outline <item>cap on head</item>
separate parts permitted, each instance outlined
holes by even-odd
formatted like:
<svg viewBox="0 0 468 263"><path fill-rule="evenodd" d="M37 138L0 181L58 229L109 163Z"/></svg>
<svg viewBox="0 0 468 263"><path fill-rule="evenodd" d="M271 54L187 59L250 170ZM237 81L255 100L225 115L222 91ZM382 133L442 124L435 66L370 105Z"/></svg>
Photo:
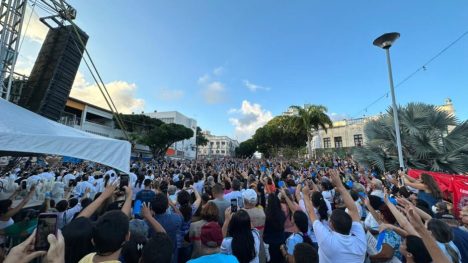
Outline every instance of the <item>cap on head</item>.
<svg viewBox="0 0 468 263"><path fill-rule="evenodd" d="M221 244L223 240L223 236L221 228L217 222L210 222L202 226L200 237L202 245L209 247L214 248L221 246Z"/></svg>
<svg viewBox="0 0 468 263"><path fill-rule="evenodd" d="M257 202L257 194L255 190L251 189L246 189L242 194L243 200L251 204L256 204Z"/></svg>

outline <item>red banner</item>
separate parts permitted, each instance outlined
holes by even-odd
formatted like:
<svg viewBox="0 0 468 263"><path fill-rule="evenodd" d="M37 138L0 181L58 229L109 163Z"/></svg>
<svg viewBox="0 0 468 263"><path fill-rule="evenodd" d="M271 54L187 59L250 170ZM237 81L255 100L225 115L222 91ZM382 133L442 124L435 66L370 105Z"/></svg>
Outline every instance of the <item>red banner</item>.
<svg viewBox="0 0 468 263"><path fill-rule="evenodd" d="M408 171L408 175L413 178L418 179L423 172L432 176L438 184L446 199L447 199L451 196L453 197L452 201L454 206L454 214L458 217L459 212L462 207L468 205L468 176L447 174L443 173L411 169Z"/></svg>

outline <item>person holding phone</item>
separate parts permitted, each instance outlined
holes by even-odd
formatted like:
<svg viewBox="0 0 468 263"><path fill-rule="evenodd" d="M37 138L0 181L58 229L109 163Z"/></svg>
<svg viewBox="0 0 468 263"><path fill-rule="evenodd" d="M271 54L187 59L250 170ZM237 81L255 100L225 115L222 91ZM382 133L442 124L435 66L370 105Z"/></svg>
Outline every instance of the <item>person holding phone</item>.
<svg viewBox="0 0 468 263"><path fill-rule="evenodd" d="M38 250L32 249L36 242L37 228L26 240L11 249L8 255L3 262L6 263L27 263L33 261L33 260L42 256L46 256L43 262L54 263L65 263L65 241L63 235L59 229L56 234L48 234L46 238L49 245L49 248L46 250Z"/></svg>

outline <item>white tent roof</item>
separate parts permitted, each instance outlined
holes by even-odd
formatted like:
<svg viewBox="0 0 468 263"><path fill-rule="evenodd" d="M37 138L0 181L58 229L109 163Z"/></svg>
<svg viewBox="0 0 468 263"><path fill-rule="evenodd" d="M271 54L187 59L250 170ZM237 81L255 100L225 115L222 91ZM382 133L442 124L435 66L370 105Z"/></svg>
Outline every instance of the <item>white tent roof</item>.
<svg viewBox="0 0 468 263"><path fill-rule="evenodd" d="M55 122L0 98L0 151L50 154L68 156L88 160L103 164L125 172L129 172L129 166L131 150L131 144L127 141L118 140L92 134L67 126Z"/></svg>

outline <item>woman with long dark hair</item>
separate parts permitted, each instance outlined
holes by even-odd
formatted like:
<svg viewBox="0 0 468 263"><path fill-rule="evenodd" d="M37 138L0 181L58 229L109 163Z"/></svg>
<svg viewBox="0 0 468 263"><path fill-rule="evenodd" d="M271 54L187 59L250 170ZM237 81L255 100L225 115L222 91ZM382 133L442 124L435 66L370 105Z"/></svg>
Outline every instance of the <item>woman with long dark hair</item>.
<svg viewBox="0 0 468 263"><path fill-rule="evenodd" d="M280 246L284 243L285 239L284 230L284 223L286 219L286 215L282 209L280 201L276 194L273 193L268 195L267 204L265 211L266 218L265 222L265 226L263 236L263 241L269 245L270 263L278 263L283 262L283 258L280 252Z"/></svg>
<svg viewBox="0 0 468 263"><path fill-rule="evenodd" d="M312 197L312 203L314 207L316 210L316 214L318 215L321 222L327 222L328 218L331 213L331 209L329 209L329 207L326 202L328 202L326 200L320 192L313 192Z"/></svg>
<svg viewBox="0 0 468 263"><path fill-rule="evenodd" d="M312 245L312 241L308 234L308 217L303 211L299 210L294 212L293 217L294 232L290 235L286 241L285 245L282 245L280 249L283 256L286 260L286 262L294 262L293 258L294 250L295 246L300 243L307 243Z"/></svg>
<svg viewBox="0 0 468 263"><path fill-rule="evenodd" d="M180 230L177 234L178 258L178 262L185 262L190 259L192 252L192 247L188 240L188 234L190 229L191 221L192 217L199 207L201 202L201 198L195 187L193 187L193 191L195 195L196 199L193 204L190 203L191 199L191 196L189 192L185 190L181 190L177 195L177 200L178 208L180 212L183 217L183 222Z"/></svg>
<svg viewBox="0 0 468 263"><path fill-rule="evenodd" d="M437 183L433 177L428 174L422 173L419 181L412 178L405 174L405 183L409 186L415 188L419 190L418 195L418 199L425 201L429 206L430 209L433 206L438 202L442 200L442 193Z"/></svg>
<svg viewBox="0 0 468 263"><path fill-rule="evenodd" d="M225 214L225 221L222 229L224 237L221 247L221 253L234 255L240 263L259 263L260 235L257 230L251 228L251 221L248 213L244 210L240 210L232 214L230 208L227 208Z"/></svg>

